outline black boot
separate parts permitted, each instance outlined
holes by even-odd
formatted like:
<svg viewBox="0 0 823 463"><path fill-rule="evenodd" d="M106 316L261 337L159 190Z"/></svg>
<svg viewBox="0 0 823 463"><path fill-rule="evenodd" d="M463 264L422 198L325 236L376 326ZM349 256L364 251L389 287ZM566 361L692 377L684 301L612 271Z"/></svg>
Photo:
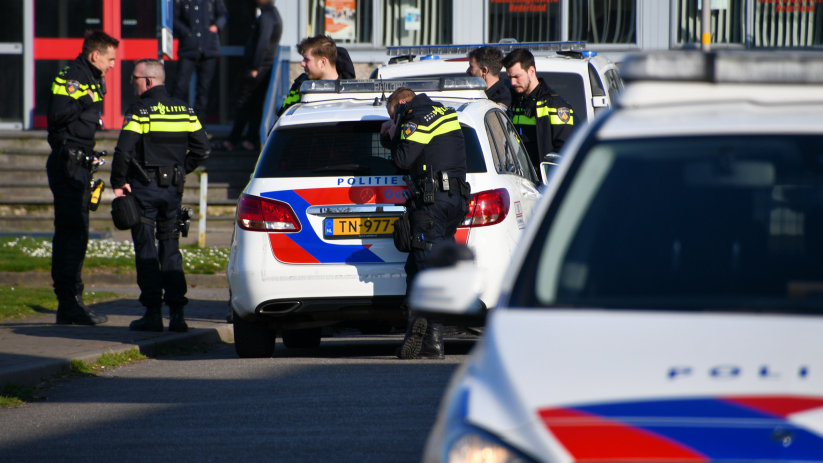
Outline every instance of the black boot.
<svg viewBox="0 0 823 463"><path fill-rule="evenodd" d="M180 332L184 332L188 331L188 327L184 319L183 306L177 307L170 307L170 312L169 331Z"/></svg>
<svg viewBox="0 0 823 463"><path fill-rule="evenodd" d="M420 350L419 357L427 359L444 359L443 325L442 324L429 321L428 326L422 341L422 345Z"/></svg>
<svg viewBox="0 0 823 463"><path fill-rule="evenodd" d="M414 359L418 358L420 353L424 336L426 332L428 324L426 318L410 315L404 339L397 354L400 359Z"/></svg>
<svg viewBox="0 0 823 463"><path fill-rule="evenodd" d="M107 317L102 314L99 315L95 313L84 304L81 296L76 295L69 298L59 299L56 320L57 324L96 325L107 322Z"/></svg>
<svg viewBox="0 0 823 463"><path fill-rule="evenodd" d="M142 331L152 331L163 332L163 326L160 306L155 308L147 308L143 317L139 319L132 321L129 326L129 330Z"/></svg>

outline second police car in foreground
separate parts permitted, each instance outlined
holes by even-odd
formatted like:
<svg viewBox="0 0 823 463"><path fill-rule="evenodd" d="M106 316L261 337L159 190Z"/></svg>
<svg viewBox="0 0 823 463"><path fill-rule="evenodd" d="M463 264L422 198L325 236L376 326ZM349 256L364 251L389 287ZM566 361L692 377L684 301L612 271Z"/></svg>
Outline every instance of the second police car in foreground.
<svg viewBox="0 0 823 463"><path fill-rule="evenodd" d="M477 251L477 265L486 271L487 286L481 299L490 306L494 303L505 266L539 196L539 180L508 116L495 104L485 97L482 79L464 76L446 79L412 79L404 81L305 81L300 102L281 115L263 148L252 178L240 197L228 270L236 352L243 357L272 356L278 329L287 347L316 347L321 339L321 327L342 324L371 329L404 326L401 304L406 292L404 266L407 254L397 251L392 240L393 222L402 213L408 190L388 151L379 142L379 128L388 117L384 99L397 87L406 86L456 110L466 140L468 173L473 198L467 218L456 234L456 239Z"/></svg>
<svg viewBox="0 0 823 463"><path fill-rule="evenodd" d="M536 208L506 275L497 307L489 312L483 337L450 383L425 449L425 462L587 461L592 462L823 462L823 218L823 57L817 54L679 52L641 55L625 61L622 68L627 85L614 110L577 133L563 151L564 157ZM414 282L411 306L435 317L475 315L473 296L483 283L470 259L449 267L425 270Z"/></svg>

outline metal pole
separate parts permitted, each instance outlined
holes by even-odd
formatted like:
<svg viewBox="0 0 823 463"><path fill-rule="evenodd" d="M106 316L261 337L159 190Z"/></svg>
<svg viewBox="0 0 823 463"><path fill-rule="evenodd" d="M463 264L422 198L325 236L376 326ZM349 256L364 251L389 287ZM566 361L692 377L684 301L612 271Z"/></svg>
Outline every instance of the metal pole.
<svg viewBox="0 0 823 463"><path fill-rule="evenodd" d="M199 217L198 224L198 246L202 248L206 246L206 227L207 205L208 183L208 173L204 170L200 175L200 186L199 209L198 213Z"/></svg>
<svg viewBox="0 0 823 463"><path fill-rule="evenodd" d="M706 52L710 51L711 39L711 0L702 0L702 18L701 22L702 28L702 50Z"/></svg>

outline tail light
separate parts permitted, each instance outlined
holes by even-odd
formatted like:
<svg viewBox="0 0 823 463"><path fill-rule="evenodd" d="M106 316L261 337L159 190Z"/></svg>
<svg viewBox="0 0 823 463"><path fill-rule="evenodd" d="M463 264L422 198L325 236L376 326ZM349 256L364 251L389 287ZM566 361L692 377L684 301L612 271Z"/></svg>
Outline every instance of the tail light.
<svg viewBox="0 0 823 463"><path fill-rule="evenodd" d="M240 228L251 231L278 232L300 232L301 226L290 206L282 202L245 194L240 199L237 208L237 223Z"/></svg>
<svg viewBox="0 0 823 463"><path fill-rule="evenodd" d="M506 217L508 213L510 205L510 198L507 189L496 189L492 190L484 191L473 194L469 206L469 210L464 221L461 225L461 228L468 228L492 225L502 222Z"/></svg>

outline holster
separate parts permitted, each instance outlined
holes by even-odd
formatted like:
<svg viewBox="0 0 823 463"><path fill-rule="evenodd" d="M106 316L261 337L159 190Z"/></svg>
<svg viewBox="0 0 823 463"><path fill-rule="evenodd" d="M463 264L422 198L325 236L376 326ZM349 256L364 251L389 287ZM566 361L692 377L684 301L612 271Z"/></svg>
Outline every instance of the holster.
<svg viewBox="0 0 823 463"><path fill-rule="evenodd" d="M394 224L393 238L396 248L401 252L411 252L411 244L412 238L409 217L410 211L405 211Z"/></svg>

